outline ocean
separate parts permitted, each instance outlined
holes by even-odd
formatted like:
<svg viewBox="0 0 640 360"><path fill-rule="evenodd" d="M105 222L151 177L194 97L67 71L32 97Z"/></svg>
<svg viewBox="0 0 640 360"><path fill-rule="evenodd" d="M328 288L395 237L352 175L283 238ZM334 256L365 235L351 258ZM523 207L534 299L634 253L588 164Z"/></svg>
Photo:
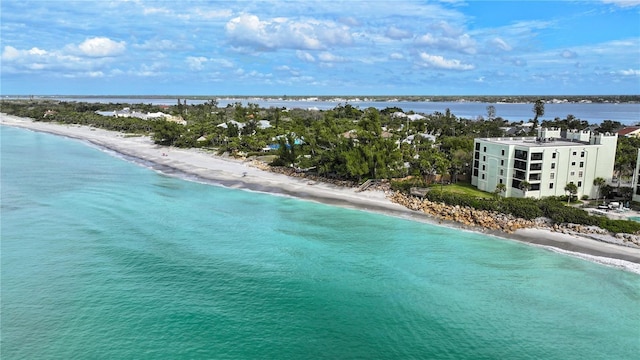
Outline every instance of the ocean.
<svg viewBox="0 0 640 360"><path fill-rule="evenodd" d="M225 188L164 174L111 152L71 139L2 126L1 135L1 359L544 359L636 359L640 350L640 275L513 241L389 216L250 191Z"/></svg>

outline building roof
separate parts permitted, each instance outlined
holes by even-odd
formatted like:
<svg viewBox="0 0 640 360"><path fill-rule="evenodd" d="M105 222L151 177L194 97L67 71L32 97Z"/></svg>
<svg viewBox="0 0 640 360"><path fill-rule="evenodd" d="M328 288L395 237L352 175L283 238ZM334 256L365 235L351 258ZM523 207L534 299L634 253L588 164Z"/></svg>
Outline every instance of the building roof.
<svg viewBox="0 0 640 360"><path fill-rule="evenodd" d="M619 136L626 136L633 135L640 132L640 126L632 126L630 127L626 127L622 129L617 132Z"/></svg>
<svg viewBox="0 0 640 360"><path fill-rule="evenodd" d="M506 145L512 145L528 147L549 147L580 146L589 145L588 142L577 141L573 141L565 139L559 138L549 141L539 141L534 137L505 137L503 138L481 138L480 140L486 141L488 142Z"/></svg>

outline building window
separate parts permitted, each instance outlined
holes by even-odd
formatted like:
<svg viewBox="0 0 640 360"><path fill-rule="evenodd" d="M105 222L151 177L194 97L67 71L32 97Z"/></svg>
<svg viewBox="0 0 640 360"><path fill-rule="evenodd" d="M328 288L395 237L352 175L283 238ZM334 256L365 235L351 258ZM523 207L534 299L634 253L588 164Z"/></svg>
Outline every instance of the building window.
<svg viewBox="0 0 640 360"><path fill-rule="evenodd" d="M585 153L583 150L581 153L581 157L585 157Z"/></svg>
<svg viewBox="0 0 640 360"><path fill-rule="evenodd" d="M501 166L504 166L504 160L501 160Z"/></svg>
<svg viewBox="0 0 640 360"><path fill-rule="evenodd" d="M578 181L577 186L577 187L581 187L582 185L582 181Z"/></svg>
<svg viewBox="0 0 640 360"><path fill-rule="evenodd" d="M486 162L486 156L483 156L482 161L485 162Z"/></svg>
<svg viewBox="0 0 640 360"><path fill-rule="evenodd" d="M571 171L570 174L570 176L575 176L575 171Z"/></svg>
<svg viewBox="0 0 640 360"><path fill-rule="evenodd" d="M483 146L483 152L486 152L487 151L485 146L484 148Z"/></svg>
<svg viewBox="0 0 640 360"><path fill-rule="evenodd" d="M536 184L531 184L530 186L530 190L535 191L541 190L540 189L540 184L538 183Z"/></svg>
<svg viewBox="0 0 640 360"><path fill-rule="evenodd" d="M481 177L483 181L485 178L485 174L483 173Z"/></svg>
<svg viewBox="0 0 640 360"><path fill-rule="evenodd" d="M577 152L575 151L571 154L575 156L576 154L577 156Z"/></svg>
<svg viewBox="0 0 640 360"><path fill-rule="evenodd" d="M503 184L503 179L499 179L499 183L502 184Z"/></svg>
<svg viewBox="0 0 640 360"><path fill-rule="evenodd" d="M503 148L501 151L501 155L504 156L505 155L505 151Z"/></svg>
<svg viewBox="0 0 640 360"><path fill-rule="evenodd" d="M552 181L555 177L555 173L550 173L550 178Z"/></svg>
<svg viewBox="0 0 640 360"><path fill-rule="evenodd" d="M473 176L476 177L478 176L478 170L477 168L473 170Z"/></svg>
<svg viewBox="0 0 640 360"><path fill-rule="evenodd" d="M584 162L580 162L579 167L582 168L584 167Z"/></svg>
<svg viewBox="0 0 640 360"><path fill-rule="evenodd" d="M527 160L528 156L526 155L528 155L527 151L523 150L515 150L514 158L522 160Z"/></svg>
<svg viewBox="0 0 640 360"><path fill-rule="evenodd" d="M500 176L504 176L504 170L502 169L500 169Z"/></svg>
<svg viewBox="0 0 640 360"><path fill-rule="evenodd" d="M542 163L537 163L535 164L530 164L530 170L533 171L537 171L542 170Z"/></svg>
<svg viewBox="0 0 640 360"><path fill-rule="evenodd" d="M549 184L549 189L553 189L554 188L554 184L552 183Z"/></svg>
<svg viewBox="0 0 640 360"><path fill-rule="evenodd" d="M552 155L552 159L556 159L557 155L558 154L554 152Z"/></svg>
<svg viewBox="0 0 640 360"><path fill-rule="evenodd" d="M482 171L485 171L486 169L486 165L482 165Z"/></svg>
<svg viewBox="0 0 640 360"><path fill-rule="evenodd" d="M555 169L556 167L556 163L551 163L551 169Z"/></svg>
<svg viewBox="0 0 640 360"><path fill-rule="evenodd" d="M579 171L578 173L578 177L581 177L579 178L583 177L583 171Z"/></svg>
<svg viewBox="0 0 640 360"><path fill-rule="evenodd" d="M478 151L479 151L480 147L480 143L476 143L475 146L475 150Z"/></svg>
<svg viewBox="0 0 640 360"><path fill-rule="evenodd" d="M540 153L532 153L531 156L531 160L542 160L542 155L544 154Z"/></svg>
<svg viewBox="0 0 640 360"><path fill-rule="evenodd" d="M576 164L576 162L571 162L571 166L575 166Z"/></svg>

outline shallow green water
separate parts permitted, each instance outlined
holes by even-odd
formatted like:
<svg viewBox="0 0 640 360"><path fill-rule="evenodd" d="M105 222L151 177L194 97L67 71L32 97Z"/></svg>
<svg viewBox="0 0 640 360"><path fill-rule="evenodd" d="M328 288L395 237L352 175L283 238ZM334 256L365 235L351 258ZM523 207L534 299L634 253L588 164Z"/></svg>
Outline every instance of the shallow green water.
<svg viewBox="0 0 640 360"><path fill-rule="evenodd" d="M640 276L527 245L411 221L269 195L210 186L162 175L72 140L0 126L2 138L1 353L3 359L130 358L227 358L248 359L351 358L382 359L428 358L437 359L632 359L640 352Z"/></svg>

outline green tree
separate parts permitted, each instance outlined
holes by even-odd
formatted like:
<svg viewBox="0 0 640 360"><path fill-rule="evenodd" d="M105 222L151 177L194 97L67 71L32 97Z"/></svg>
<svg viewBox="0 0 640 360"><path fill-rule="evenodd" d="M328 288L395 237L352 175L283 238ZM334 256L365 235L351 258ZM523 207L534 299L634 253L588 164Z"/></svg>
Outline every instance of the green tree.
<svg viewBox="0 0 640 360"><path fill-rule="evenodd" d="M526 197L526 192L531 188L531 184L527 181L525 180L520 182L519 187L520 190L524 192L523 193Z"/></svg>
<svg viewBox="0 0 640 360"><path fill-rule="evenodd" d="M608 120L604 120L600 125L600 126L597 130L602 133L613 133L617 131L623 127L622 123L621 123L617 121Z"/></svg>
<svg viewBox="0 0 640 360"><path fill-rule="evenodd" d="M295 143L296 139L294 134L290 133L285 136L281 136L278 140L278 152L279 158L284 165L289 166L294 165L297 159L296 145Z"/></svg>
<svg viewBox="0 0 640 360"><path fill-rule="evenodd" d="M353 147L345 153L346 167L347 171L350 176L358 179L358 182L360 182L363 176L370 172L366 155L361 147Z"/></svg>
<svg viewBox="0 0 640 360"><path fill-rule="evenodd" d="M155 121L153 130L154 132L152 137L155 143L163 145L174 145L183 133L185 127L177 123L164 120Z"/></svg>
<svg viewBox="0 0 640 360"><path fill-rule="evenodd" d="M506 185L504 183L500 183L496 185L496 190L495 188L494 193L496 197L503 196L507 189Z"/></svg>
<svg viewBox="0 0 640 360"><path fill-rule="evenodd" d="M569 204L573 196L577 194L578 189L576 185L572 182L570 183L569 183L565 186L564 191L568 193L568 199L567 204Z"/></svg>
<svg viewBox="0 0 640 360"><path fill-rule="evenodd" d="M543 100L539 99L534 103L533 110L533 111L535 115L533 120L534 126L535 127L539 126L538 125L538 118L544 115L545 111L545 104Z"/></svg>
<svg viewBox="0 0 640 360"><path fill-rule="evenodd" d="M494 105L489 105L486 107L487 113L487 118L491 121L495 118L496 114L496 109Z"/></svg>
<svg viewBox="0 0 640 360"><path fill-rule="evenodd" d="M640 138L624 137L619 137L616 150L616 156L614 164L614 169L620 178L629 177L632 173L636 162L638 151L637 149L640 148Z"/></svg>
<svg viewBox="0 0 640 360"><path fill-rule="evenodd" d="M441 153L436 153L434 156L434 168L435 170L440 176L441 192L443 187L445 176L445 175L450 166L450 161Z"/></svg>
<svg viewBox="0 0 640 360"><path fill-rule="evenodd" d="M597 203L600 197L601 190L603 185L607 184L606 183L605 179L601 177L596 177L593 181L593 185L597 187L597 192L596 203Z"/></svg>

